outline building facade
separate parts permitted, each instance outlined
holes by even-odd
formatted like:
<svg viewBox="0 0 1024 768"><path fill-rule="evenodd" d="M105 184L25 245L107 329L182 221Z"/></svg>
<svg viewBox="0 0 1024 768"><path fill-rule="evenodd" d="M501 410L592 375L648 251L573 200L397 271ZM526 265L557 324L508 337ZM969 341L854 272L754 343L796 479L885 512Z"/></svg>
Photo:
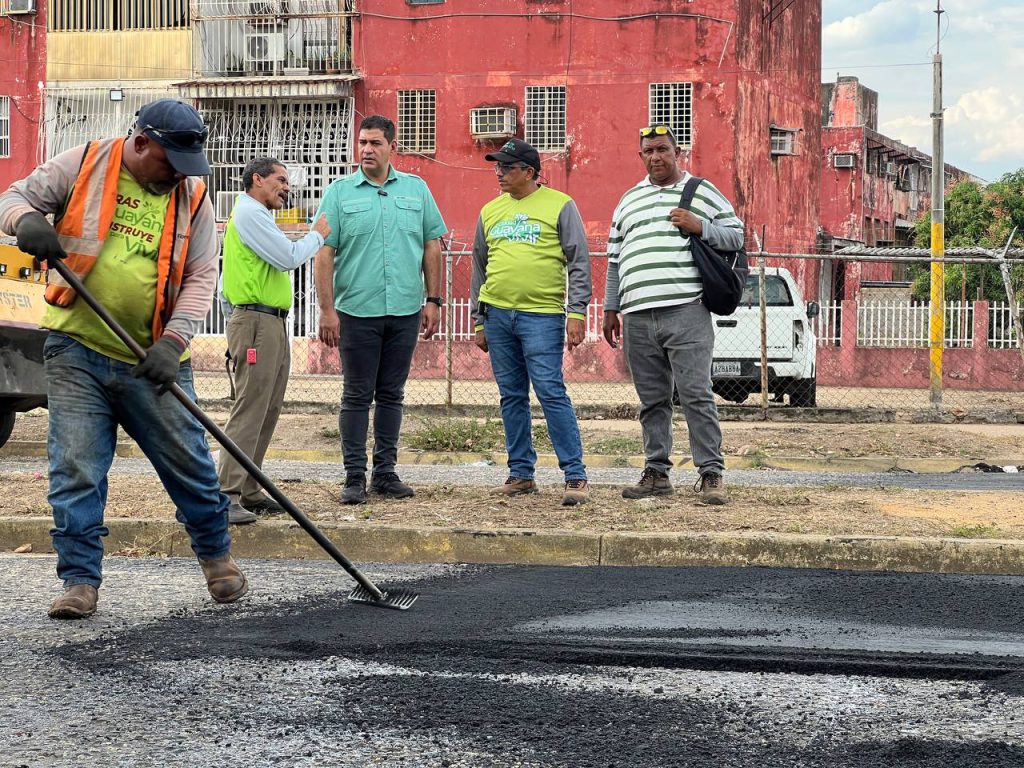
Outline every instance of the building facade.
<svg viewBox="0 0 1024 768"><path fill-rule="evenodd" d="M41 85L45 79L46 43L45 14L38 9L34 0L0 0L0 49L7 64L0 72L0 189L4 189L12 182L27 175L40 160L39 128L44 119Z"/></svg>
<svg viewBox="0 0 1024 768"><path fill-rule="evenodd" d="M820 182L821 249L827 252L851 245L874 247L911 245L915 225L929 212L931 205L932 161L931 156L878 132L878 94L860 83L857 77L839 77L835 83L822 83L822 156ZM905 264L877 263L846 263L837 261L827 263L822 275L820 294L829 301L857 297L863 283L900 283L906 281ZM947 164L945 170L945 188L971 177L966 172Z"/></svg>

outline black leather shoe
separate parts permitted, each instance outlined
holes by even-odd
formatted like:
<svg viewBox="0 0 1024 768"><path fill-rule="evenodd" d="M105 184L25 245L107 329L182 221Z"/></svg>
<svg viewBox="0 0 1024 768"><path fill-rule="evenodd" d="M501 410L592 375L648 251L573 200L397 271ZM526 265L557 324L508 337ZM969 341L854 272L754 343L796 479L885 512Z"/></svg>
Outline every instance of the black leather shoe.
<svg viewBox="0 0 1024 768"><path fill-rule="evenodd" d="M269 498L265 498L253 504L247 504L243 503L242 506L248 511L257 515L271 515L282 514L287 510L275 500Z"/></svg>
<svg viewBox="0 0 1024 768"><path fill-rule="evenodd" d="M397 474L392 472L373 476L372 481L372 488L375 493L390 498L398 499L411 497L415 495L414 489L408 485L402 482Z"/></svg>
<svg viewBox="0 0 1024 768"><path fill-rule="evenodd" d="M229 505L228 512L228 524L241 525L254 523L258 520L257 516L243 507L239 504L234 502Z"/></svg>
<svg viewBox="0 0 1024 768"><path fill-rule="evenodd" d="M367 499L366 494L366 483L365 476L361 474L349 474L346 479L345 486L341 495L341 503L346 504L361 504L366 503Z"/></svg>

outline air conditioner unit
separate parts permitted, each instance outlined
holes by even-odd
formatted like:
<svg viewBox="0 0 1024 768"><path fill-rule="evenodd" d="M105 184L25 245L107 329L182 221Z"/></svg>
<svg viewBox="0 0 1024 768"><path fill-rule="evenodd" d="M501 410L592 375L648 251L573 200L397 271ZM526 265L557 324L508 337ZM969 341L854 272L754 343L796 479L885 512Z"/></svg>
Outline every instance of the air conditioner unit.
<svg viewBox="0 0 1024 768"><path fill-rule="evenodd" d="M36 13L36 0L9 0L8 5L7 14L12 15L31 14Z"/></svg>
<svg viewBox="0 0 1024 768"><path fill-rule="evenodd" d="M509 107L488 107L470 109L470 130L472 137L477 139L498 138L508 138L514 136L516 127L516 109Z"/></svg>
<svg viewBox="0 0 1024 768"><path fill-rule="evenodd" d="M285 32L277 32L247 31L245 39L246 71L257 73L273 73L278 71L283 67L287 50Z"/></svg>
<svg viewBox="0 0 1024 768"><path fill-rule="evenodd" d="M225 222L229 219L239 193L232 191L217 191L215 199L215 220L219 222Z"/></svg>
<svg viewBox="0 0 1024 768"><path fill-rule="evenodd" d="M836 168L851 168L855 167L855 162L856 156L852 154L836 154L833 158L833 166Z"/></svg>

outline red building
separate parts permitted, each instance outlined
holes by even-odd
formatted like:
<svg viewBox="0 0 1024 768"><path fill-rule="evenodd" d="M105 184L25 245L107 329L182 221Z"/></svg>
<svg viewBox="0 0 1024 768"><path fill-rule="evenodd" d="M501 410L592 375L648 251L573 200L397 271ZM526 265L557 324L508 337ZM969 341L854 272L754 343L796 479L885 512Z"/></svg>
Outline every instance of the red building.
<svg viewBox="0 0 1024 768"><path fill-rule="evenodd" d="M671 124L684 148L684 163L692 172L710 179L732 200L747 226L749 247L764 232L771 251L807 251L815 244L819 202L806 190L815 188L821 163L819 89L821 5L819 1L683 0L577 0L571 3L560 0L363 0L353 23L353 62L360 79L355 88L356 116L378 113L397 118L401 155L395 165L426 178L458 243L470 243L480 207L498 193L493 167L483 157L512 135L523 137L542 150L543 173L550 185L575 197L595 249L603 248L613 208L624 190L645 176L638 151L638 128L650 124ZM815 264L801 261L795 268L805 286L816 285ZM603 291L603 272L595 262L595 289Z"/></svg>
<svg viewBox="0 0 1024 768"><path fill-rule="evenodd" d="M0 191L14 181L28 175L40 160L39 145L40 128L43 118L42 91L46 78L46 54L45 2L36 14L36 3L23 1L19 3L5 3L6 13L0 16L0 38L6 64L0 71ZM33 13L18 13L15 9L32 9Z"/></svg>
<svg viewBox="0 0 1024 768"><path fill-rule="evenodd" d="M931 156L877 132L878 93L860 84L856 77L839 77L836 83L822 83L822 158L820 184L822 247L827 251L850 245L879 246L910 246L915 225L930 210L932 167ZM904 279L906 266L887 263L836 263L832 267L832 274L823 276L822 296L827 300L854 298L863 282L899 282ZM945 186L970 178L966 172L947 164Z"/></svg>

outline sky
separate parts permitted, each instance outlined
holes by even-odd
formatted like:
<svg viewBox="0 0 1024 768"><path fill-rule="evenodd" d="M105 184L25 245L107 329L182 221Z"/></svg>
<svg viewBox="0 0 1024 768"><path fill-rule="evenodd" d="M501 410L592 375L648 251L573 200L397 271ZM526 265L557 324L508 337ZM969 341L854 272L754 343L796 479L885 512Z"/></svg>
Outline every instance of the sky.
<svg viewBox="0 0 1024 768"><path fill-rule="evenodd" d="M946 162L989 181L998 180L1003 174L1024 168L1024 0L942 0L940 52L943 60L944 149ZM878 92L879 132L932 154L932 63L936 40L936 0L823 0L822 82L834 81L837 75L858 77L862 85Z"/></svg>

